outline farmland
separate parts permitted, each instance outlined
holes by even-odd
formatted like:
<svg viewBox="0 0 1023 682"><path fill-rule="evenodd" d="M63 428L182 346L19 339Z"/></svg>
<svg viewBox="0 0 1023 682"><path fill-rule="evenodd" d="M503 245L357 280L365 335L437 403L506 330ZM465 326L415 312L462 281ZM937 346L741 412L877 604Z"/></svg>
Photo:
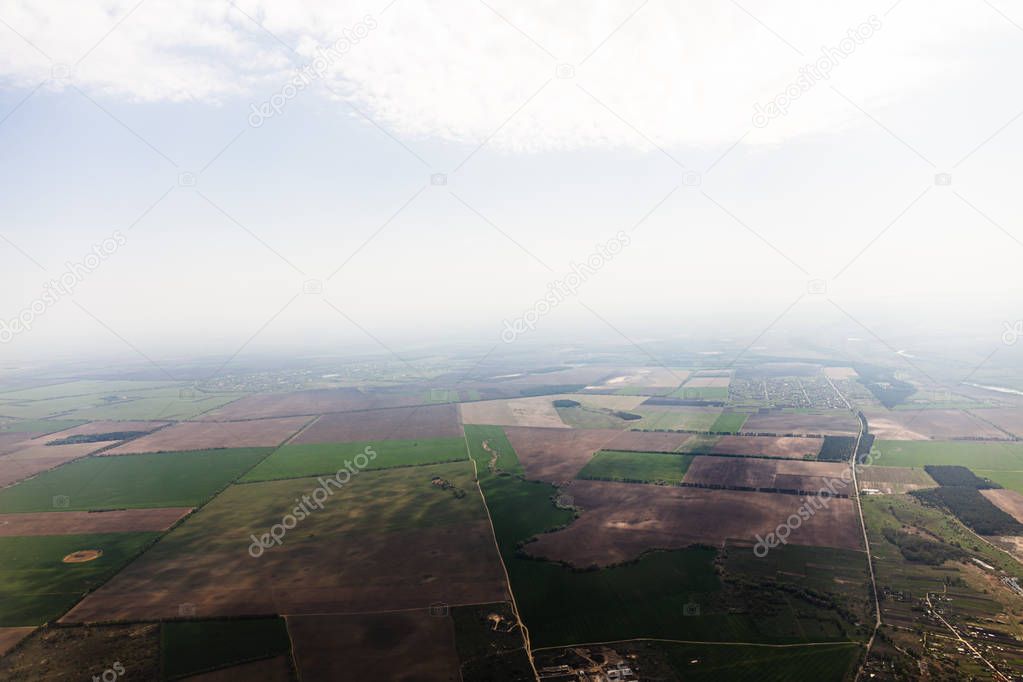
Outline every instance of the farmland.
<svg viewBox="0 0 1023 682"><path fill-rule="evenodd" d="M177 453L136 455L116 457L92 457L76 461L0 491L0 513L76 510L81 511L108 509L154 507L193 507L199 505L268 454L270 449L249 448Z"/></svg>
<svg viewBox="0 0 1023 682"><path fill-rule="evenodd" d="M292 441L296 444L305 444L384 440L406 440L461 437L457 405L444 405L433 405L410 408L380 409L361 412L330 414L321 416Z"/></svg>
<svg viewBox="0 0 1023 682"><path fill-rule="evenodd" d="M462 437L413 440L370 441L343 443L291 444L281 447L241 478L242 482L253 482L287 478L296 478L332 474L346 466L345 462L360 454L375 451L376 455L368 464L367 469L382 469L405 466L413 466L461 460L465 459L465 446Z"/></svg>
<svg viewBox="0 0 1023 682"><path fill-rule="evenodd" d="M874 443L874 452L871 456L871 463L878 466L890 466L922 468L927 465L955 465L964 466L976 471L1023 471L1023 443L960 441L901 441L879 440Z"/></svg>
<svg viewBox="0 0 1023 682"><path fill-rule="evenodd" d="M579 472L578 477L582 479L648 483L652 482L675 483L681 482L692 460L692 456L654 453L644 453L604 450L596 453L592 460Z"/></svg>
<svg viewBox="0 0 1023 682"><path fill-rule="evenodd" d="M243 662L268 658L288 654L291 648L284 620L279 618L264 619L246 619L167 622L163 624L161 630L161 669L166 677L178 677L226 667Z"/></svg>
<svg viewBox="0 0 1023 682"><path fill-rule="evenodd" d="M138 438L105 452L108 456L154 452L173 452L193 450L208 450L231 447L275 447L304 426L308 418L299 417L226 423L208 422L184 422L161 429L149 435Z"/></svg>

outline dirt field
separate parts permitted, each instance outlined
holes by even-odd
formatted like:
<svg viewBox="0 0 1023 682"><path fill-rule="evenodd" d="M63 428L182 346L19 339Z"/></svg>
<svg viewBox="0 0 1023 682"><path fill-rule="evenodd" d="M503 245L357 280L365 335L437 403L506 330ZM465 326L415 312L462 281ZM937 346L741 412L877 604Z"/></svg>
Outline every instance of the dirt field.
<svg viewBox="0 0 1023 682"><path fill-rule="evenodd" d="M1015 491L1004 489L994 489L992 490L982 490L981 493L991 502L1000 509L1014 518L1019 522L1023 524L1023 495Z"/></svg>
<svg viewBox="0 0 1023 682"><path fill-rule="evenodd" d="M803 459L807 457L816 457L823 443L823 439L811 438L789 437L728 436L727 436L722 436L712 449L712 453L747 455L757 455Z"/></svg>
<svg viewBox="0 0 1023 682"><path fill-rule="evenodd" d="M456 403L408 408L387 409L362 412L329 414L319 418L293 440L292 444L429 438L436 437L460 437L462 432Z"/></svg>
<svg viewBox="0 0 1023 682"><path fill-rule="evenodd" d="M294 417L290 418L267 419L239 422L182 422L126 443L103 453L105 455L119 455L152 452L168 452L243 447L270 447L278 445L300 429L309 421L309 417Z"/></svg>
<svg viewBox="0 0 1023 682"><path fill-rule="evenodd" d="M1023 408L993 408L991 409L979 409L971 410L972 413L1019 437L1023 437Z"/></svg>
<svg viewBox="0 0 1023 682"><path fill-rule="evenodd" d="M48 681L85 680L103 676L105 671L111 670L107 677L116 672L112 668L115 662L121 664L126 674L124 680L160 680L159 648L160 644L160 624L137 624L63 628L43 628L33 634L14 651L0 659L0 680L44 680Z"/></svg>
<svg viewBox="0 0 1023 682"><path fill-rule="evenodd" d="M353 388L320 389L283 394L266 394L249 396L202 415L202 421L247 419L311 415L392 407L414 406L423 403L422 396L417 395L364 390Z"/></svg>
<svg viewBox="0 0 1023 682"><path fill-rule="evenodd" d="M554 398L547 396L504 400L493 400L460 404L462 423L469 424L555 428L570 428L562 420L552 402Z"/></svg>
<svg viewBox="0 0 1023 682"><path fill-rule="evenodd" d="M0 656L2 656L35 630L35 626L27 627L0 627Z"/></svg>
<svg viewBox="0 0 1023 682"><path fill-rule="evenodd" d="M696 376L688 380L684 385L685 388L729 387L731 381L731 377Z"/></svg>
<svg viewBox="0 0 1023 682"><path fill-rule="evenodd" d="M185 682L234 682L238 680L245 680L245 682L292 682L291 664L288 656L278 656L278 657L260 660L233 666L206 673L190 676L183 678Z"/></svg>
<svg viewBox="0 0 1023 682"><path fill-rule="evenodd" d="M34 444L0 456L0 488L89 454L103 447L109 446L111 442L101 442L53 446ZM35 444L40 441L30 441Z"/></svg>
<svg viewBox="0 0 1023 682"><path fill-rule="evenodd" d="M819 414L773 412L752 414L740 429L741 433L759 432L781 434L792 433L818 435L855 435L858 431L858 420L851 414L842 409L834 412Z"/></svg>
<svg viewBox="0 0 1023 682"><path fill-rule="evenodd" d="M971 438L1008 439L1007 435L990 425L962 410L954 409L925 409L921 410L865 410L870 432L882 440L948 440L960 438Z"/></svg>
<svg viewBox="0 0 1023 682"><path fill-rule="evenodd" d="M937 484L923 469L904 467L863 466L858 468L858 480L861 490L865 488L879 490L886 494L903 494L914 490L931 487L937 487Z"/></svg>
<svg viewBox="0 0 1023 682"><path fill-rule="evenodd" d="M134 509L99 512L63 511L32 513L0 514L0 537L17 536L63 535L143 531L161 532L167 529L191 510L190 508L158 508L154 509Z"/></svg>
<svg viewBox="0 0 1023 682"><path fill-rule="evenodd" d="M460 680L460 663L456 652L453 622L450 617L432 616L427 610L414 612L350 616L291 616L287 618L298 673L303 682L330 682L334 680L392 680L396 682L449 682Z"/></svg>
<svg viewBox="0 0 1023 682"><path fill-rule="evenodd" d="M575 505L583 509L582 515L566 529L543 535L525 547L531 555L569 562L576 566L607 565L634 559L648 549L674 549L700 543L720 546L729 541L750 546L756 542L755 535L773 532L801 507L801 498L793 495L671 487L578 480L565 489L574 497ZM789 542L795 544L861 549L862 539L853 503L850 499L835 499L790 533Z"/></svg>
<svg viewBox="0 0 1023 682"><path fill-rule="evenodd" d="M253 534L263 535L294 509L295 499L320 489L316 479L295 479L231 486L76 606L64 619L68 623L177 617L180 604L194 604L197 617L246 615L347 613L422 608L434 603L485 603L506 600L505 580L489 526L467 462L360 473L285 534L281 544L253 554ZM467 493L460 498L430 482L437 475Z"/></svg>
<svg viewBox="0 0 1023 682"><path fill-rule="evenodd" d="M525 470L526 478L557 483L572 480L596 451L607 447L624 432L605 429L552 429L525 427L505 427L509 440Z"/></svg>
<svg viewBox="0 0 1023 682"><path fill-rule="evenodd" d="M91 422L69 429L50 434L39 440L44 443L51 441L78 435L92 435L119 432L151 432L168 425L172 422L160 421L107 421Z"/></svg>
<svg viewBox="0 0 1023 682"><path fill-rule="evenodd" d="M730 485L759 488L775 488L816 491L825 486L829 480L837 481L836 488L840 492L851 493L851 483L839 490L842 472L849 468L846 464L803 461L799 460L779 460L727 457L699 456L694 459L685 476L684 482L707 485Z"/></svg>

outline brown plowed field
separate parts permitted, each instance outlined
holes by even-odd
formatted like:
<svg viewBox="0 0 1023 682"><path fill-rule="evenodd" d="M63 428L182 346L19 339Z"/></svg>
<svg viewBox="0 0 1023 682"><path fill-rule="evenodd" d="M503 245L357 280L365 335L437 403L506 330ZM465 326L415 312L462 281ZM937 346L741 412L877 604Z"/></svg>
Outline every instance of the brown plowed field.
<svg viewBox="0 0 1023 682"><path fill-rule="evenodd" d="M684 482L705 485L730 485L760 488L777 488L816 491L825 486L828 480L835 480L836 491L851 494L851 483L843 485L840 478L842 472L848 469L848 465L841 463L830 463L795 460L778 460L732 457L697 456L692 462L684 478Z"/></svg>
<svg viewBox="0 0 1023 682"><path fill-rule="evenodd" d="M291 418L267 419L239 422L182 422L148 435L133 440L103 453L105 455L119 455L152 452L168 452L243 447L272 447L278 445L300 429L309 421L309 417L293 417Z"/></svg>
<svg viewBox="0 0 1023 682"><path fill-rule="evenodd" d="M294 439L291 444L345 442L377 440L414 439L440 437L458 437L463 434L459 422L458 407L455 403L405 408L375 410L363 412L330 414L322 416Z"/></svg>
<svg viewBox="0 0 1023 682"><path fill-rule="evenodd" d="M162 421L118 421L108 420L92 422L51 434L40 440L46 442L78 435L93 435L117 432L151 432L168 425L172 422Z"/></svg>
<svg viewBox="0 0 1023 682"><path fill-rule="evenodd" d="M35 630L33 625L28 627L0 627L0 656L2 656Z"/></svg>
<svg viewBox="0 0 1023 682"><path fill-rule="evenodd" d="M1023 408L993 408L991 409L976 409L971 411L976 415L1019 437L1023 437Z"/></svg>
<svg viewBox="0 0 1023 682"><path fill-rule="evenodd" d="M576 506L583 509L581 516L565 529L545 534L525 547L529 554L554 560L565 561L577 566L608 565L635 559L647 550L683 548L699 542L720 547L727 541L750 545L756 542L755 535L773 532L801 507L803 497L792 495L660 486L580 480L572 483L567 490L573 497ZM820 509L791 533L788 542L795 544L860 549L862 539L853 502L848 499L831 499L826 508Z"/></svg>
<svg viewBox="0 0 1023 682"><path fill-rule="evenodd" d="M414 406L423 403L423 396L407 393L403 394L366 391L354 388L320 389L283 394L263 394L246 397L202 415L203 421L251 419L277 417L311 415L392 407Z"/></svg>
<svg viewBox="0 0 1023 682"><path fill-rule="evenodd" d="M335 680L386 680L398 682L452 682L460 680L460 663L456 652L453 621L448 617L431 616L426 610L402 613L343 616L291 616L287 618L299 675L303 682L331 682Z"/></svg>
<svg viewBox="0 0 1023 682"><path fill-rule="evenodd" d="M722 436L711 450L712 453L719 454L755 455L799 459L817 456L823 443L823 439L813 438L789 437L734 436Z"/></svg>
<svg viewBox="0 0 1023 682"><path fill-rule="evenodd" d="M557 483L573 479L596 451L605 448L623 433L617 430L597 429L559 429L524 427L505 427L510 442L525 470L526 478Z"/></svg>
<svg viewBox="0 0 1023 682"><path fill-rule="evenodd" d="M1004 440L1010 438L1005 433L962 410L952 409L926 409L922 410L865 410L870 432L879 440L948 440L960 438L983 438Z"/></svg>
<svg viewBox="0 0 1023 682"><path fill-rule="evenodd" d="M792 433L818 435L857 435L859 427L857 418L845 410L838 410L833 412L821 414L771 412L751 414L741 429L739 433L761 432L779 434Z"/></svg>
<svg viewBox="0 0 1023 682"><path fill-rule="evenodd" d="M77 511L0 514L0 537L11 536L68 535L76 534L149 531L156 532L164 531L189 512L192 508L157 508L153 509L135 509L94 512Z"/></svg>
<svg viewBox="0 0 1023 682"><path fill-rule="evenodd" d="M82 457L103 447L109 446L111 442L100 442L53 446L34 444L7 454L0 456L0 487L5 486L55 467L72 460ZM40 443L38 440L31 443Z"/></svg>
<svg viewBox="0 0 1023 682"><path fill-rule="evenodd" d="M981 493L992 503L1006 513L1015 518L1018 522L1023 523L1023 495L1013 490L1001 489L992 489L990 490L982 490Z"/></svg>
<svg viewBox="0 0 1023 682"><path fill-rule="evenodd" d="M234 682L241 680L248 682L292 682L291 662L287 656L279 656L272 658L254 661L184 678L184 682Z"/></svg>

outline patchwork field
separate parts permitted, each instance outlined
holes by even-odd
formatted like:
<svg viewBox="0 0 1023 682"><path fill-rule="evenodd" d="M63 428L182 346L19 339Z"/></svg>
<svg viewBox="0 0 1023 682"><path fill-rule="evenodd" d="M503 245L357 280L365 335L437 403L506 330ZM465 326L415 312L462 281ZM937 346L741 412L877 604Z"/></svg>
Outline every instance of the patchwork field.
<svg viewBox="0 0 1023 682"><path fill-rule="evenodd" d="M630 410L643 416L643 420L637 423L634 428L703 431L710 431L719 416L723 413L721 408L668 405L653 405L645 403Z"/></svg>
<svg viewBox="0 0 1023 682"><path fill-rule="evenodd" d="M698 456L689 467L684 480L688 483L712 487L738 486L756 488L774 488L787 490L816 491L826 487L829 481L833 482L837 493L851 494L851 485L840 486L842 473L848 470L848 464L777 459L779 460L732 457Z"/></svg>
<svg viewBox="0 0 1023 682"><path fill-rule="evenodd" d="M547 428L570 428L562 420L553 404L553 399L547 396L506 400L493 400L460 404L461 419L464 424L540 427Z"/></svg>
<svg viewBox="0 0 1023 682"><path fill-rule="evenodd" d="M870 432L878 439L887 440L945 440L975 438L1003 440L1009 438L1006 434L965 411L956 409L926 409L924 410L864 410L868 423Z"/></svg>
<svg viewBox="0 0 1023 682"><path fill-rule="evenodd" d="M290 653L291 645L285 621L281 618L245 619L165 622L161 628L161 667L165 678L176 678L208 671L222 669L226 672L239 663L261 659L272 661ZM253 679L235 677L234 679Z"/></svg>
<svg viewBox="0 0 1023 682"><path fill-rule="evenodd" d="M709 430L718 433L738 433L748 417L748 414L743 412L726 412L719 415L711 426Z"/></svg>
<svg viewBox="0 0 1023 682"><path fill-rule="evenodd" d="M30 440L32 444L25 447L19 447L10 453L0 456L0 486L8 486L14 483L83 457L110 444L109 442L89 443L49 446Z"/></svg>
<svg viewBox="0 0 1023 682"><path fill-rule="evenodd" d="M219 448L275 447L302 428L310 420L304 416L295 418L267 419L239 422L184 422L173 425L146 436L135 439L103 453L105 455L120 455L157 452L176 452L196 450L211 450Z"/></svg>
<svg viewBox="0 0 1023 682"><path fill-rule="evenodd" d="M973 414L982 419L992 423L1004 430L1017 436L1023 438L1023 408L1017 407L1015 408L1000 408L978 409L970 410Z"/></svg>
<svg viewBox="0 0 1023 682"><path fill-rule="evenodd" d="M824 439L800 437L786 437L742 436L735 436L722 436L710 450L711 454L724 454L747 455L791 458L796 459L814 459L820 451Z"/></svg>
<svg viewBox="0 0 1023 682"><path fill-rule="evenodd" d="M136 509L99 512L54 511L30 513L0 514L0 537L24 536L59 535L126 532L163 532L191 511L191 507L179 508Z"/></svg>
<svg viewBox="0 0 1023 682"><path fill-rule="evenodd" d="M693 456L653 453L624 452L609 450L598 451L576 476L581 479L649 483L653 482L668 483L680 483L693 460Z"/></svg>
<svg viewBox="0 0 1023 682"><path fill-rule="evenodd" d="M57 617L89 590L104 582L157 537L159 533L113 533L98 534L21 537L0 537L0 556L5 557L0 567L0 627L39 625ZM63 560L75 551L96 550L101 555L93 560L80 563L68 563Z"/></svg>
<svg viewBox="0 0 1023 682"><path fill-rule="evenodd" d="M293 444L329 443L382 440L405 440L452 437L462 437L458 408L456 404L445 404L406 408L372 410L363 412L328 414L319 418L293 440Z"/></svg>
<svg viewBox="0 0 1023 682"><path fill-rule="evenodd" d="M151 432L169 425L172 422L162 421L102 420L79 425L57 432L53 432L43 441L48 442L54 439L59 439L74 436L90 436L122 432Z"/></svg>
<svg viewBox="0 0 1023 682"><path fill-rule="evenodd" d="M401 680L444 681L461 679L459 659L455 647L454 627L451 619L445 616L439 617L424 611L367 615L289 616L288 625L293 640L296 666L303 682L330 682L336 680Z"/></svg>
<svg viewBox="0 0 1023 682"><path fill-rule="evenodd" d="M246 615L344 613L424 608L437 601L452 604L502 601L506 598L503 574L468 462L359 473L340 490L332 485L333 494L285 533L281 543L260 551L253 538L267 533L293 509L303 495L311 496L321 484L315 479L295 479L232 486L175 529L112 580L81 602L65 619L70 622L102 620L175 617L182 602L194 605L197 617ZM446 481L447 486L436 485L434 479Z"/></svg>
<svg viewBox="0 0 1023 682"><path fill-rule="evenodd" d="M571 480L589 461L593 454L615 442L620 432L614 430L582 429L549 429L525 427L505 427L505 431L524 469L527 478L554 482Z"/></svg>
<svg viewBox="0 0 1023 682"><path fill-rule="evenodd" d="M269 449L249 448L162 454L146 454L121 457L91 457L70 463L0 491L0 513L35 512L62 510L75 511L154 507L195 507L239 476L268 454Z"/></svg>
<svg viewBox="0 0 1023 682"><path fill-rule="evenodd" d="M917 468L886 466L859 466L857 479L861 489L874 489L886 494L902 494L923 488L936 487L937 483L929 476L923 468Z"/></svg>
<svg viewBox="0 0 1023 682"><path fill-rule="evenodd" d="M280 448L241 478L242 482L251 482L332 474L344 467L358 454L367 452L367 448L376 454L365 468L369 470L449 462L466 459L464 438L457 437L416 440L400 440L369 442L287 445Z"/></svg>
<svg viewBox="0 0 1023 682"><path fill-rule="evenodd" d="M814 413L800 412L774 412L754 413L747 420L741 429L743 433L759 432L783 435L788 433L815 435L857 435L859 428L858 419L846 410L838 410L833 412ZM870 429L873 433L873 423Z"/></svg>
<svg viewBox="0 0 1023 682"><path fill-rule="evenodd" d="M1023 471L1023 443L1017 442L945 441L916 441L876 440L870 463L880 466L908 467L921 468L927 465L960 465L975 470Z"/></svg>
<svg viewBox="0 0 1023 682"><path fill-rule="evenodd" d="M597 481L576 480L566 489L583 513L567 529L544 534L526 547L529 554L578 566L607 565L632 560L651 549L673 549L700 543L719 546L728 541L749 544L756 542L755 535L772 532L801 506L800 498L794 495L638 485ZM856 549L862 545L853 502L848 499L832 499L826 509L818 510L813 518L791 533L790 543Z"/></svg>

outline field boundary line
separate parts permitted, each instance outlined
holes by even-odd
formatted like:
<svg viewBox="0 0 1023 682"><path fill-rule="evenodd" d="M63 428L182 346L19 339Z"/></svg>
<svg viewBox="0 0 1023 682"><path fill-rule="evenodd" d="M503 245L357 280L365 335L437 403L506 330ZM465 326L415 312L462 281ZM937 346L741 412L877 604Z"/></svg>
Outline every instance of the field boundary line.
<svg viewBox="0 0 1023 682"><path fill-rule="evenodd" d="M507 568L496 536L496 532L482 486L480 482L477 465L472 455L467 433L463 427L463 435L467 456L473 467L475 480L492 533L495 549L504 572L513 611L523 636L525 651L535 678L538 682L540 678L533 657L528 629L521 617L517 604Z"/></svg>

